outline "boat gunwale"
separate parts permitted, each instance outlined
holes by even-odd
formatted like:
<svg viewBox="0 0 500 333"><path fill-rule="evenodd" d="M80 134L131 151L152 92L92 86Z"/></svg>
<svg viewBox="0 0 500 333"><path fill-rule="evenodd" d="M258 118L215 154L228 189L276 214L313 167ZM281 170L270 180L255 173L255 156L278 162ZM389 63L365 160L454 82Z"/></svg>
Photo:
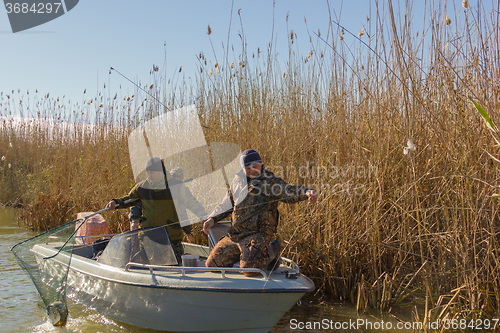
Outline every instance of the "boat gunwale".
<svg viewBox="0 0 500 333"><path fill-rule="evenodd" d="M268 280L273 273L271 271L269 275L261 269L253 268L224 267L206 267L184 266L171 266L153 265L130 262L125 265L125 271L129 271L130 267L135 266L141 268L145 268L149 269L150 273L154 275L154 270L167 271L180 271L182 277L186 276L186 272L189 271L206 272L221 271L221 278L226 278L225 273L228 272L256 272L261 274L263 278ZM289 268L295 271L296 276L300 276L300 273L298 265L290 259L282 257L279 258L286 263L290 264Z"/></svg>
<svg viewBox="0 0 500 333"><path fill-rule="evenodd" d="M70 269L81 274L89 276L97 279L101 279L110 282L146 288L155 288L171 290L201 291L214 292L245 293L304 293L314 291L315 287L313 282L306 276L299 273L300 277L305 279L310 286L308 288L305 283L303 288L253 288L249 289L239 288L219 288L215 287L209 288L200 287L176 286L167 285L147 284L137 282L127 281L105 277L77 268L70 264ZM110 271L109 268L115 269L117 272L124 273L140 274L145 275L145 272L130 271L109 265L96 262L94 262L100 266L105 266L104 270ZM92 264L86 261L92 261L94 260L81 256L75 255L74 259L75 259L88 265ZM198 277L182 275L174 278L183 278L200 279ZM43 258L47 256L46 255L32 249L30 250ZM220 267L216 267L205 270L208 272L223 269ZM67 264L55 258L50 258L53 260L67 267ZM161 276L166 278L170 278L167 276L150 273L149 276ZM230 279L226 278L214 278L217 280L223 280ZM69 257L67 253L61 252L64 256ZM189 270L197 267L184 267ZM235 271L240 271L245 269L236 268ZM51 251L56 251L47 247L43 247ZM182 267L176 267L178 271ZM279 273L271 273L275 275ZM292 261L287 258L283 258L288 260ZM130 264L137 264L135 263L127 263Z"/></svg>

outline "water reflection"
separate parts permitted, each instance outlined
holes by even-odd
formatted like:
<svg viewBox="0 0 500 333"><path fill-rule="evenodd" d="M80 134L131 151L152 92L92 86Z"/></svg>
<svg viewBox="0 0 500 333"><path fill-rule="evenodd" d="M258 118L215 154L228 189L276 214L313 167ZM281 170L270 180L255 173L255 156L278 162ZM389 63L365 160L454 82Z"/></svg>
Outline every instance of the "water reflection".
<svg viewBox="0 0 500 333"><path fill-rule="evenodd" d="M377 312L366 314L358 314L353 306L349 305L334 303L326 303L318 304L302 302L303 304L294 306L279 322L270 332L274 333L297 332L308 332L312 333L321 332L341 332L345 333L364 332L405 332L407 333L413 331L403 328L398 330L398 322L410 322L411 318L406 311L398 311L391 314L381 314Z"/></svg>
<svg viewBox="0 0 500 333"><path fill-rule="evenodd" d="M0 280L0 315L1 331L6 332L26 332L26 327L44 322L41 311L37 308L38 296L37 292L30 278L22 270L18 265L13 255L10 251L10 247L19 242L32 236L33 234L18 226L15 217L15 210L11 209L0 209L0 272L2 272L2 277Z"/></svg>

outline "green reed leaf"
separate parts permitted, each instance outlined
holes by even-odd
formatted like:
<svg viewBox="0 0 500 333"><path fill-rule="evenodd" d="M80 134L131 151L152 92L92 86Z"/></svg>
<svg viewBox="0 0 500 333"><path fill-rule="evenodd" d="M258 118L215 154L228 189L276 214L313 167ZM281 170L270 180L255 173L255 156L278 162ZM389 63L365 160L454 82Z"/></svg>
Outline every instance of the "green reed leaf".
<svg viewBox="0 0 500 333"><path fill-rule="evenodd" d="M476 108L482 116L486 122L488 127L493 131L496 132L498 132L489 115L484 109L484 108L475 101L474 100L473 98L469 96L469 98L474 104Z"/></svg>

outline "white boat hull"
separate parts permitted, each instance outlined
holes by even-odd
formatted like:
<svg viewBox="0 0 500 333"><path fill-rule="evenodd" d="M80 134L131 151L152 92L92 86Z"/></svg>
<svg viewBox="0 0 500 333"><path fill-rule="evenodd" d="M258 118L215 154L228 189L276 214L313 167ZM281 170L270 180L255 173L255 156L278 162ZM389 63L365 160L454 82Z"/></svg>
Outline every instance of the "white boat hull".
<svg viewBox="0 0 500 333"><path fill-rule="evenodd" d="M287 268L280 268L267 279L262 276L249 278L237 272L192 271L142 269L138 268L122 269L101 264L93 260L73 254L68 275L68 284L67 295L72 299L96 310L107 317L136 326L158 330L177 332L268 332L279 320L305 293L314 289L314 285L307 277L299 275L297 279L289 279L285 277ZM33 250L44 274L51 277L65 273L69 258L60 254L55 258L47 260L41 259L56 253L56 249L49 245L36 245Z"/></svg>

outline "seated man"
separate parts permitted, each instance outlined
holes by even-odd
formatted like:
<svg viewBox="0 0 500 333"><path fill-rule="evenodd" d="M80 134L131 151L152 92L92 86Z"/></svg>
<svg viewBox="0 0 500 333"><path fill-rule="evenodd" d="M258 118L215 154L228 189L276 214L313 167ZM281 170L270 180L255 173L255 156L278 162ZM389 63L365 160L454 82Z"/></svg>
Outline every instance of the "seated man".
<svg viewBox="0 0 500 333"><path fill-rule="evenodd" d="M203 225L204 232L208 234L209 230L214 224L232 214L232 224L227 235L220 240L213 249L206 262L206 267L232 267L239 259L241 268L258 268L263 270L267 269L268 249L269 245L275 237L278 223L278 202L293 203L308 199L309 203L315 202L317 198L316 192L303 186L294 186L286 183L264 167L260 156L255 150L247 149L242 154L240 162L243 169L236 174L231 184L230 189L223 200L213 211ZM243 272L247 276L252 276L260 274L255 272Z"/></svg>
<svg viewBox="0 0 500 333"><path fill-rule="evenodd" d="M105 208L115 209L116 204L120 204L119 208L126 208L135 205L135 202L123 204L127 199L139 198L142 205L142 216L138 219L131 219L131 230L141 227L145 227L167 225L167 229L177 256L179 261L183 253L183 248L181 243L186 233L188 242L194 241L191 232L191 224L181 228L180 221L187 220L186 208L192 212L201 220L206 219L206 212L202 205L195 199L191 193L183 183L177 179L172 178L170 174L166 172L162 160L157 157L151 157L146 164L146 171L147 179L135 185L131 190L129 194L123 197L111 200ZM177 200L174 205L174 198ZM176 211L176 204L178 208Z"/></svg>

